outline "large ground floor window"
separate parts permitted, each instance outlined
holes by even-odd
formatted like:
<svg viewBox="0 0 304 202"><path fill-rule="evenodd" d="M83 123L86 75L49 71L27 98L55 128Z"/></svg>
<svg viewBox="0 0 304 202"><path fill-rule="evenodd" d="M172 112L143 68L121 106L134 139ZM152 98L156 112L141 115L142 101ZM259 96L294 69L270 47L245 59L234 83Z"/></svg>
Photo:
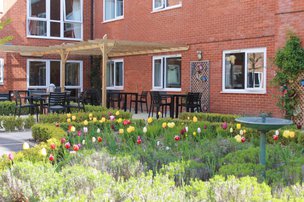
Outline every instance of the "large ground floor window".
<svg viewBox="0 0 304 202"><path fill-rule="evenodd" d="M254 49L250 49L227 51L223 51L223 92L250 93L265 93L266 89L266 48L256 48Z"/></svg>
<svg viewBox="0 0 304 202"><path fill-rule="evenodd" d="M158 90L174 90L178 91L181 90L181 56L179 55L172 55L170 56L157 56L153 57L153 79L152 77L153 85L153 89Z"/></svg>
<svg viewBox="0 0 304 202"><path fill-rule="evenodd" d="M122 59L119 59L115 60L111 60L108 62L107 69L107 89L118 90L123 90L124 82L124 63Z"/></svg>
<svg viewBox="0 0 304 202"><path fill-rule="evenodd" d="M27 87L30 89L47 89L50 84L54 84L56 87L60 87L61 79L61 65L60 60L28 60L27 65ZM67 61L65 68L65 89L76 89L81 91L83 87L83 61Z"/></svg>

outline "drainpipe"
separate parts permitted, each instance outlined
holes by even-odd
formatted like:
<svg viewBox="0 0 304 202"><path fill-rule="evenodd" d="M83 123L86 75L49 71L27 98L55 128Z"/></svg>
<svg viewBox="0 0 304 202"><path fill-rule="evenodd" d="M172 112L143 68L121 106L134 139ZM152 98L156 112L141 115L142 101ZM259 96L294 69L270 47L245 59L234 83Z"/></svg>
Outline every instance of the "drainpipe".
<svg viewBox="0 0 304 202"><path fill-rule="evenodd" d="M90 39L93 40L94 38L94 0L91 0L91 17L90 22L91 20L90 25ZM91 68L93 67L93 56L90 56L90 60Z"/></svg>

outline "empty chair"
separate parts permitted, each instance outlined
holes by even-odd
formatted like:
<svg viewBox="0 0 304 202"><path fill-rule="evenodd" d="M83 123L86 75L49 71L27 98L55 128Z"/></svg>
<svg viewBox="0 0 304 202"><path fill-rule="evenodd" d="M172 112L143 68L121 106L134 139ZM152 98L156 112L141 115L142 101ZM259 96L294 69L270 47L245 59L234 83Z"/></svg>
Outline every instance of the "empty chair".
<svg viewBox="0 0 304 202"><path fill-rule="evenodd" d="M121 100L123 99L121 93L120 95L120 91L109 91L108 94L108 100L107 102L108 108L115 108L115 103L117 103L117 108L120 109L121 107Z"/></svg>
<svg viewBox="0 0 304 202"><path fill-rule="evenodd" d="M75 99L77 100L73 100L75 102L71 102L70 95L68 95L66 107L67 108L67 112L69 112L70 113L72 108L79 110L77 111L83 110L85 112L84 94L84 92L81 92L77 98Z"/></svg>
<svg viewBox="0 0 304 202"><path fill-rule="evenodd" d="M186 98L186 109L188 113L191 109L191 112L197 111L195 112L200 112L202 111L201 106L201 95L202 94L198 93L189 92Z"/></svg>
<svg viewBox="0 0 304 202"><path fill-rule="evenodd" d="M15 103L16 101L15 110L15 117L17 113L17 109L18 111L18 116L22 115L21 114L21 109L26 108L30 109L29 110L29 114L33 114L33 112L34 110L36 114L36 118L38 122L38 105L34 104L32 100L30 99L26 99L24 104L22 101L22 98L19 91L14 91Z"/></svg>
<svg viewBox="0 0 304 202"><path fill-rule="evenodd" d="M140 103L141 111L142 113L143 111L143 104L147 105L146 106L146 110L148 113L148 91L142 91L142 92L139 96L138 94L138 98L137 102ZM131 112L132 103L138 104L136 102L136 98L133 96L131 96L130 106L130 110Z"/></svg>
<svg viewBox="0 0 304 202"><path fill-rule="evenodd" d="M58 93L60 92L51 92L49 96L48 105L48 110L49 114L50 112L54 113L55 112L57 113L62 112L64 113L66 109L66 92Z"/></svg>
<svg viewBox="0 0 304 202"><path fill-rule="evenodd" d="M158 111L159 113L161 108L162 112L161 110L162 114L162 118L164 113L164 107L165 109L165 115L166 117L167 107L170 107L171 104L166 101L168 100L163 100L162 97L158 91L152 91L151 93L150 91L151 99L151 103L149 112L149 116L150 116L151 112L153 117L153 112L156 107L156 115L157 113L156 117L158 118Z"/></svg>

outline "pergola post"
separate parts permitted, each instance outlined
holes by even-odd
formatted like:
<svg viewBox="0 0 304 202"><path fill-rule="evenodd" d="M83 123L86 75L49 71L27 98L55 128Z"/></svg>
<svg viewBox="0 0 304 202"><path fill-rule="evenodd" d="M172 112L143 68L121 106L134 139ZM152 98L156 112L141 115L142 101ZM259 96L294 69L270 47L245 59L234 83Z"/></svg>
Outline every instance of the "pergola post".
<svg viewBox="0 0 304 202"><path fill-rule="evenodd" d="M107 88L106 73L108 60L107 43L107 36L106 34L103 38L104 40L103 44L100 45L100 49L102 53L102 59L101 57L102 63L101 61L102 67L102 106L105 107L107 106L107 95L106 86Z"/></svg>
<svg viewBox="0 0 304 202"><path fill-rule="evenodd" d="M69 52L64 51L66 50L62 50L60 51L61 63L61 77L60 82L61 80L60 84L61 90L63 93L65 90L65 67L66 63L69 53Z"/></svg>

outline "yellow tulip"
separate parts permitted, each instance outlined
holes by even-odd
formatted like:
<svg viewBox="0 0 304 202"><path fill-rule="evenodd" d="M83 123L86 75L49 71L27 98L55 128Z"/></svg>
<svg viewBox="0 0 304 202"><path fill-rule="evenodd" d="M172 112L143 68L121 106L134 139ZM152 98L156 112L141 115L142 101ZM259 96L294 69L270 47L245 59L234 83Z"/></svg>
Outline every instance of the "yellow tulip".
<svg viewBox="0 0 304 202"><path fill-rule="evenodd" d="M193 132L193 133L194 138L197 134L196 132Z"/></svg>
<svg viewBox="0 0 304 202"><path fill-rule="evenodd" d="M97 122L97 118L95 116L93 119L93 122Z"/></svg>
<svg viewBox="0 0 304 202"><path fill-rule="evenodd" d="M117 123L121 123L122 122L122 118L118 118L120 119L117 119Z"/></svg>
<svg viewBox="0 0 304 202"><path fill-rule="evenodd" d="M23 144L23 150L26 150L30 148L29 144L26 142Z"/></svg>
<svg viewBox="0 0 304 202"><path fill-rule="evenodd" d="M289 130L285 130L283 133L283 137L288 138L290 137L290 131Z"/></svg>
<svg viewBox="0 0 304 202"><path fill-rule="evenodd" d="M42 156L46 156L47 154L47 152L45 148L42 148L41 152L40 152Z"/></svg>
<svg viewBox="0 0 304 202"><path fill-rule="evenodd" d="M236 141L240 143L242 138L240 135L237 135L234 137Z"/></svg>
<svg viewBox="0 0 304 202"><path fill-rule="evenodd" d="M236 128L239 129L241 129L241 124L236 124Z"/></svg>
<svg viewBox="0 0 304 202"><path fill-rule="evenodd" d="M88 125L88 121L86 120L82 123L86 126Z"/></svg>
<svg viewBox="0 0 304 202"><path fill-rule="evenodd" d="M131 133L132 132L132 128L130 127L128 127L127 130L128 133Z"/></svg>
<svg viewBox="0 0 304 202"><path fill-rule="evenodd" d="M158 116L161 116L163 114L160 112L158 112Z"/></svg>
<svg viewBox="0 0 304 202"><path fill-rule="evenodd" d="M104 123L106 120L105 116L104 118L103 116L99 122L102 123Z"/></svg>
<svg viewBox="0 0 304 202"><path fill-rule="evenodd" d="M76 129L73 125L71 128L71 132L75 132L76 130Z"/></svg>
<svg viewBox="0 0 304 202"><path fill-rule="evenodd" d="M71 121L71 119L69 117L67 120L67 123L70 123Z"/></svg>
<svg viewBox="0 0 304 202"><path fill-rule="evenodd" d="M71 116L70 112L69 114L68 112L67 117L70 118Z"/></svg>
<svg viewBox="0 0 304 202"><path fill-rule="evenodd" d="M72 120L75 121L76 120L76 116L72 116Z"/></svg>
<svg viewBox="0 0 304 202"><path fill-rule="evenodd" d="M168 127L170 128L174 128L175 124L174 122L170 122L169 124L168 122Z"/></svg>
<svg viewBox="0 0 304 202"><path fill-rule="evenodd" d="M149 124L153 122L153 118L151 117L149 117L147 121L148 121Z"/></svg>
<svg viewBox="0 0 304 202"><path fill-rule="evenodd" d="M118 116L120 115L120 112L118 111L116 111L115 115Z"/></svg>
<svg viewBox="0 0 304 202"><path fill-rule="evenodd" d="M91 113L90 112L89 117L93 117L93 114Z"/></svg>
<svg viewBox="0 0 304 202"><path fill-rule="evenodd" d="M124 133L124 129L119 129L119 134L123 134Z"/></svg>
<svg viewBox="0 0 304 202"><path fill-rule="evenodd" d="M166 128L167 127L167 123L165 122L163 123L162 124L162 128Z"/></svg>
<svg viewBox="0 0 304 202"><path fill-rule="evenodd" d="M193 121L195 124L198 120L196 116L193 117Z"/></svg>
<svg viewBox="0 0 304 202"><path fill-rule="evenodd" d="M294 131L290 131L289 133L289 137L292 138L296 137L295 136L295 132Z"/></svg>

